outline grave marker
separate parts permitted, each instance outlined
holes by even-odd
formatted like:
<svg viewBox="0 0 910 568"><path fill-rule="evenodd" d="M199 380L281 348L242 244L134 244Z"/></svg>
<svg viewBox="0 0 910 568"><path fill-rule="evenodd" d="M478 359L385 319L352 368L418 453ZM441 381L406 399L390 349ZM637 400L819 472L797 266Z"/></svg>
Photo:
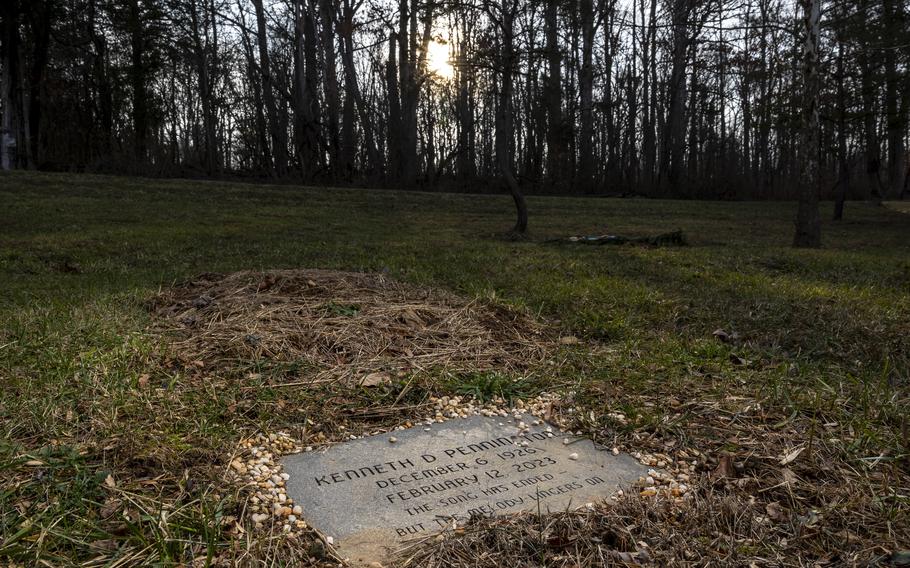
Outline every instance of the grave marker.
<svg viewBox="0 0 910 568"><path fill-rule="evenodd" d="M616 455L597 449L589 440L577 440L567 445L557 429L548 434L546 424L532 425L537 419L527 414L521 418L527 427L523 435L516 418L475 416L345 442L320 451L289 456L283 460L284 470L291 475L287 483L288 496L303 508L304 519L332 539L341 554L355 564L366 564L382 560L405 539L431 534L476 515L489 515L529 511L557 511L577 507L610 495L645 475L646 469L629 455Z"/></svg>

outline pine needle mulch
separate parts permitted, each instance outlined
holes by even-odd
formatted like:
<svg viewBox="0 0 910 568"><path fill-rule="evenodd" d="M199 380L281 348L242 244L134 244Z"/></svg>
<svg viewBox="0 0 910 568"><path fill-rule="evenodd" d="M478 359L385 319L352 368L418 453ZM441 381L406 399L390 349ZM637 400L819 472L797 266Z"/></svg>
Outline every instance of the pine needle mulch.
<svg viewBox="0 0 910 568"><path fill-rule="evenodd" d="M307 366L313 382L364 377L372 373L402 374L442 368L448 371L519 371L543 362L553 339L543 325L525 314L486 302L464 299L452 293L400 283L383 275L321 270L278 270L265 272L248 271L229 274L205 274L160 293L152 302L153 330L168 336L173 351L183 358L227 369L251 360Z"/></svg>

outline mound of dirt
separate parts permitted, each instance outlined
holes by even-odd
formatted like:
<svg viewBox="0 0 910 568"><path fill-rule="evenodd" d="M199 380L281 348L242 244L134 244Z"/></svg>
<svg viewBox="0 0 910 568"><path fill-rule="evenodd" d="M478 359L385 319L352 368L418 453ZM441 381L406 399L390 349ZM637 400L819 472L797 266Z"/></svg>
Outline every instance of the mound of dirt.
<svg viewBox="0 0 910 568"><path fill-rule="evenodd" d="M469 300L447 292L404 284L382 275L318 270L285 270L262 272L245 271L226 275L207 273L160 293L151 303L153 330L165 334L181 360L196 360L219 367L235 366L240 362L266 359L275 362L297 362L316 369L319 378L363 377L371 373L403 372L443 368L456 371L521 370L544 359L552 342L543 325L524 314L483 301Z"/></svg>

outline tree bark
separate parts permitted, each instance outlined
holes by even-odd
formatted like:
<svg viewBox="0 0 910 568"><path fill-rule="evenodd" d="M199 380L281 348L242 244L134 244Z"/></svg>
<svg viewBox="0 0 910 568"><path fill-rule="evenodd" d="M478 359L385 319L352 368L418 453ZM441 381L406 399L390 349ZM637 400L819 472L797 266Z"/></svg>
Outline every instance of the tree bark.
<svg viewBox="0 0 910 568"><path fill-rule="evenodd" d="M20 8L18 0L10 0L0 4L0 72L0 104L2 104L2 122L0 122L0 169L6 170L22 167L26 150L24 143L24 136L22 132L24 128L22 101L21 75L19 67L20 57Z"/></svg>
<svg viewBox="0 0 910 568"><path fill-rule="evenodd" d="M399 73L396 49L399 36L393 32L388 39L389 45L388 60L386 64L386 82L388 102L387 136L386 140L388 157L387 175L394 180L402 179L402 166L403 159L402 152L403 122L399 84L395 74Z"/></svg>
<svg viewBox="0 0 910 568"><path fill-rule="evenodd" d="M907 128L908 99L910 99L910 84L907 80L908 72L898 66L898 47L889 46L884 51L885 83L885 104L886 132L888 147L888 177L889 185L886 192L891 196L899 196L902 192L906 170L906 154L905 139ZM883 13L889 37L898 44L901 37L910 38L910 34L905 33L903 1L883 0Z"/></svg>
<svg viewBox="0 0 910 568"><path fill-rule="evenodd" d="M689 32L690 0L674 0L671 14L673 30L672 34L671 71L668 86L668 112L666 120L665 136L662 141L661 177L667 190L673 195L678 195L682 169L683 153L685 142L687 85L686 76L687 57L689 46Z"/></svg>
<svg viewBox="0 0 910 568"><path fill-rule="evenodd" d="M145 37L141 9L138 0L128 0L128 19L130 43L130 60L129 75L131 90L132 117L134 140L134 157L139 165L146 162L147 152L148 119L147 98L147 82L144 58L145 44Z"/></svg>
<svg viewBox="0 0 910 568"><path fill-rule="evenodd" d="M881 160L881 154L876 113L876 90L875 71L871 60L870 53L875 47L868 41L867 34L861 34L860 43L859 59L861 74L861 95L864 123L864 151L867 194L874 203L881 204L883 194L880 176ZM860 7L865 13L869 8L867 0L863 0Z"/></svg>
<svg viewBox="0 0 910 568"><path fill-rule="evenodd" d="M643 163L643 169L648 188L653 190L655 183L655 171L657 151L655 130L657 107L657 62L656 53L657 41L656 36L657 0L651 0L647 44L649 51L650 92L647 96L647 109L643 116L645 120L642 145Z"/></svg>
<svg viewBox="0 0 910 568"><path fill-rule="evenodd" d="M545 86L545 95L548 119L547 140L547 175L551 184L556 185L564 180L564 166L566 150L562 109L562 57L559 44L558 0L546 0L544 17L548 71Z"/></svg>
<svg viewBox="0 0 910 568"><path fill-rule="evenodd" d="M201 28L196 0L191 0L189 6L194 58L197 70L198 79L199 95L203 113L203 125L205 149L203 155L203 166L210 175L217 170L217 158L215 117L212 103L213 93L206 50L203 44L202 34L205 33Z"/></svg>
<svg viewBox="0 0 910 568"><path fill-rule="evenodd" d="M321 165L318 125L318 101L316 93L318 88L315 29L312 3L305 0L294 0L294 129L296 153L304 180L313 180Z"/></svg>
<svg viewBox="0 0 910 568"><path fill-rule="evenodd" d="M461 180L466 181L475 178L477 173L476 169L474 141L475 137L475 117L471 94L473 72L467 54L470 48L468 37L468 25L462 24L461 43L458 50L456 73L456 87L457 91L456 108L458 123L458 144L456 162L456 174Z"/></svg>
<svg viewBox="0 0 910 568"><path fill-rule="evenodd" d="M845 81L846 81L844 61L844 39L837 36L838 48L836 64L837 74L835 78L837 85L837 95L836 93L838 111L837 134L838 156L838 190L836 195L833 218L836 221L842 220L846 196L849 194L850 173L847 150L847 124L846 115L847 111Z"/></svg>
<svg viewBox="0 0 910 568"><path fill-rule="evenodd" d="M28 129L29 148L28 154L30 167L39 167L44 160L45 135L42 128L43 124L43 109L47 95L45 75L48 62L48 55L52 24L52 13L54 9L52 0L31 0L30 4L29 19L32 44L30 52L28 110Z"/></svg>
<svg viewBox="0 0 910 568"><path fill-rule="evenodd" d="M256 68L254 49L244 18L240 0L237 1L241 20L240 32L247 65L247 84L252 91L256 146L251 157L251 165L255 164L258 169L267 173L273 173L273 167L272 154L269 145L268 127L263 109L262 86L261 77Z"/></svg>
<svg viewBox="0 0 910 568"><path fill-rule="evenodd" d="M511 143L513 118L512 107L513 75L515 71L514 38L514 18L518 0L501 0L499 17L500 37L501 47L500 51L501 81L496 112L496 150L498 166L515 205L517 217L513 231L522 235L527 231L528 221L527 205L513 172Z"/></svg>
<svg viewBox="0 0 910 568"><path fill-rule="evenodd" d="M802 121L800 147L799 203L796 221L796 231L793 246L805 248L817 248L821 246L821 236L819 206L819 101L820 81L818 71L819 54L818 49L820 30L820 0L799 0L803 13L803 19L802 104Z"/></svg>
<svg viewBox="0 0 910 568"><path fill-rule="evenodd" d="M346 100L352 98L357 111L366 148L367 162L364 169L372 176L378 175L381 168L381 162L375 138L372 119L358 83L354 61L353 31L355 13L358 5L353 4L351 0L343 0L341 20L339 30L342 39L341 46L342 62L344 74ZM349 136L346 140L353 139L353 116L346 111L345 116L350 116L349 131ZM353 154L350 157L353 162Z"/></svg>
<svg viewBox="0 0 910 568"><path fill-rule="evenodd" d="M89 0L88 15L89 35L94 48L92 56L92 71L94 80L97 84L97 117L101 132L100 137L101 141L100 152L102 157L109 157L112 149L113 127L113 101L112 88L107 67L107 41L103 31L98 29L96 0Z"/></svg>
<svg viewBox="0 0 910 568"><path fill-rule="evenodd" d="M593 98L594 76L593 56L595 28L594 23L594 9L593 0L580 0L580 13L582 44L582 62L579 80L580 94L579 164L578 169L578 180L581 189L587 192L591 192L593 188L594 172L594 127Z"/></svg>
<svg viewBox="0 0 910 568"><path fill-rule="evenodd" d="M322 37L324 72L327 141L330 170L335 176L340 169L340 160L341 147L339 120L339 84L337 76L337 63L336 58L334 0L320 0L320 7L322 19Z"/></svg>
<svg viewBox="0 0 910 568"><path fill-rule="evenodd" d="M262 95L265 108L272 153L274 160L274 176L283 177L287 172L288 159L287 154L287 138L286 129L279 119L272 77L264 8L262 0L253 0L256 15L257 27L257 42L259 54L259 68L262 86Z"/></svg>

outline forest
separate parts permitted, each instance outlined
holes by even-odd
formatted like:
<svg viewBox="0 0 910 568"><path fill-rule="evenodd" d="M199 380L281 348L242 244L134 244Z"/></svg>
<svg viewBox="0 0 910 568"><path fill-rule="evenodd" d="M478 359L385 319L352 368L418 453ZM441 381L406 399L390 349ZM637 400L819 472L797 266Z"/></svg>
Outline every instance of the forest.
<svg viewBox="0 0 910 568"><path fill-rule="evenodd" d="M748 0L188 0L5 0L0 8L0 96L3 168L173 177L250 178L313 184L482 191L726 199L794 199L808 174L821 199L897 199L907 192L907 143L910 106L910 25L904 0L817 1ZM816 32L814 43L813 108L807 115L807 33Z"/></svg>

